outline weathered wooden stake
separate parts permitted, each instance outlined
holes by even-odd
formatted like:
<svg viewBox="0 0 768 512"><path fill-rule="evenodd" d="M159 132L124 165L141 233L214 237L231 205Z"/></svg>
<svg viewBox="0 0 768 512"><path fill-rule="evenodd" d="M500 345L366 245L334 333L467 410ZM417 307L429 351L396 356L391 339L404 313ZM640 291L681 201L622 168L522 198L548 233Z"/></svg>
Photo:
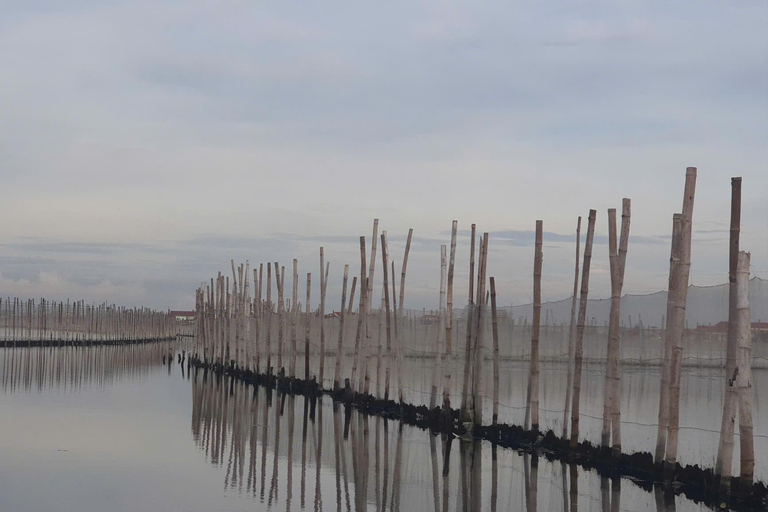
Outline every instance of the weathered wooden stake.
<svg viewBox="0 0 768 512"><path fill-rule="evenodd" d="M580 398L583 356L583 343L586 318L586 312L588 301L589 279L596 215L596 210L589 210L588 224L583 261L579 309L576 340L574 352L574 377L573 381L570 448L574 449L579 441Z"/></svg>
<svg viewBox="0 0 768 512"><path fill-rule="evenodd" d="M571 309L569 336L567 370L567 382L565 400L563 415L563 423L562 440L568 439L568 414L570 410L571 402L571 392L573 376L573 362L575 346L576 330L576 320L578 297L580 246L581 215L577 219L576 240L576 250L575 263L574 282Z"/></svg>

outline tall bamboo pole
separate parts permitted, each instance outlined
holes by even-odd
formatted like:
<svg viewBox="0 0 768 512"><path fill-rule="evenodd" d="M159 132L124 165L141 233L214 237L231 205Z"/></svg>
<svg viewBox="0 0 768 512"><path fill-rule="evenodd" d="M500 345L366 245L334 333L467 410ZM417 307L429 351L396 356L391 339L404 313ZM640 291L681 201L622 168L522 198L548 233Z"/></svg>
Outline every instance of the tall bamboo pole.
<svg viewBox="0 0 768 512"><path fill-rule="evenodd" d="M364 334L366 311L366 296L367 292L366 271L366 259L365 236L360 236L360 255L361 263L360 276L361 290L359 307L358 308L358 320L355 341L354 355L353 364L350 382L354 388L356 379L356 373L358 366L360 355L360 351L361 339ZM358 385L356 389L362 389L363 385ZM350 298L350 311L352 306L352 298Z"/></svg>
<svg viewBox="0 0 768 512"><path fill-rule="evenodd" d="M485 232L481 240L481 255L478 273L477 302L477 314L474 326L474 366L472 378L472 419L473 425L478 426L482 425L483 394L482 385L483 380L482 363L484 356L484 314L486 303L487 264L488 252L489 234Z"/></svg>
<svg viewBox="0 0 768 512"><path fill-rule="evenodd" d="M741 250L738 256L737 273L737 300L736 309L738 349L737 365L738 371L738 391L739 405L738 409L740 441L740 488L749 489L753 483L755 461L752 412L753 408L752 358L751 322L749 304L749 288L750 254Z"/></svg>
<svg viewBox="0 0 768 512"><path fill-rule="evenodd" d="M678 296L674 304L672 330L673 348L669 396L670 406L668 436L666 449L665 466L668 473L675 468L677 460L677 452L679 425L680 374L682 365L683 341L685 326L685 318L691 259L692 219L697 171L696 167L687 167L682 215L682 227L680 248L680 265L676 268L677 292Z"/></svg>
<svg viewBox="0 0 768 512"><path fill-rule="evenodd" d="M731 474L732 456L724 453L727 446L732 454L734 430L737 409L736 362L738 347L738 342L735 330L737 325L736 318L736 280L739 249L741 206L741 177L732 177L731 182L731 203L729 253L729 324L727 336L726 363L725 396L720 436L715 469L716 476L720 478L721 490L725 492L729 491Z"/></svg>
<svg viewBox="0 0 768 512"><path fill-rule="evenodd" d="M469 283L469 290L468 305L466 311L466 330L465 359L461 401L460 408L460 417L462 422L466 422L471 421L468 414L469 394L469 387L471 378L472 344L472 322L474 315L474 295L473 297L474 283L475 249L476 225L472 223L471 228L470 262Z"/></svg>
<svg viewBox="0 0 768 512"><path fill-rule="evenodd" d="M608 209L609 233L609 258L611 285L611 305L609 321L609 336L607 348L607 360L604 390L604 404L601 442L603 447L607 448L611 443L611 434L613 434L613 451L616 456L620 453L620 389L619 358L620 352L619 341L620 298L623 285L623 274L628 242L630 211L630 203L628 199L624 199L622 213L622 229L620 242L618 241L616 215L616 209Z"/></svg>
<svg viewBox="0 0 768 512"><path fill-rule="evenodd" d="M586 312L588 301L589 279L596 215L596 210L590 210L588 220L587 236L585 244L582 272L579 311L578 315L576 339L574 354L574 374L572 398L571 428L570 445L571 449L575 448L579 441L580 400L583 354L583 343L586 318Z"/></svg>
<svg viewBox="0 0 768 512"><path fill-rule="evenodd" d="M676 268L679 263L679 247L682 229L682 215L675 213L673 217L673 226L671 242L670 268L668 282L667 305L664 326L664 360L663 358L659 395L659 404L657 438L657 444L653 463L662 467L666 448L667 432L669 421L669 382L671 370L672 351L673 345L671 335L672 331L671 324L673 315L674 301L678 299L675 289L677 285L676 274Z"/></svg>
<svg viewBox="0 0 768 512"><path fill-rule="evenodd" d="M307 273L306 290L305 317L305 329L304 360L305 364L304 373L305 382L309 380L310 364L310 345L311 323L311 310L310 306L311 288L311 273Z"/></svg>
<svg viewBox="0 0 768 512"><path fill-rule="evenodd" d="M499 375L500 371L499 356L499 344L498 323L495 278L490 276L490 293L492 317L493 354L493 407L492 424L496 425L498 421L499 397Z"/></svg>
<svg viewBox="0 0 768 512"><path fill-rule="evenodd" d="M576 248L575 263L574 282L571 309L569 336L567 370L567 380L565 400L563 415L563 423L562 440L568 439L568 414L570 410L571 402L571 392L573 376L573 362L575 346L576 330L576 320L578 297L579 269L581 216L579 216L577 221L576 238Z"/></svg>
<svg viewBox="0 0 768 512"><path fill-rule="evenodd" d="M320 249L320 356L318 382L322 389L323 386L325 355L325 299L327 272L324 256L324 249L322 246Z"/></svg>
<svg viewBox="0 0 768 512"><path fill-rule="evenodd" d="M383 285L386 326L386 358L384 392L384 399L389 400L390 377L391 355L391 326L390 307L388 275L388 254L386 230L381 233L381 248L383 271Z"/></svg>
<svg viewBox="0 0 768 512"><path fill-rule="evenodd" d="M435 367L433 375L430 398L430 410L436 409L437 404L438 386L441 381L442 368L443 364L442 357L442 346L445 335L445 309L446 287L446 246L441 244L441 271L438 322L438 329L435 344Z"/></svg>
<svg viewBox="0 0 768 512"><path fill-rule="evenodd" d="M297 332L296 327L297 321L297 317L300 313L300 307L298 303L298 260L293 258L293 275L292 298L290 317L291 317L291 355L289 369L289 375L291 378L295 377L297 354Z"/></svg>
<svg viewBox="0 0 768 512"><path fill-rule="evenodd" d="M530 410L531 429L538 432L539 424L539 344L541 313L541 280L543 253L542 249L543 243L543 221L537 219L535 235L535 251L533 281L533 317L531 341L531 356L528 388L529 400L526 407L526 418L525 425L528 426L528 418Z"/></svg>
<svg viewBox="0 0 768 512"><path fill-rule="evenodd" d="M349 269L349 265L345 265L344 269L342 293L339 326L339 332L336 355L334 381L334 391L339 389L341 370L341 360L343 356L343 346L345 315L345 310Z"/></svg>
<svg viewBox="0 0 768 512"><path fill-rule="evenodd" d="M455 262L456 250L457 226L457 221L453 220L452 224L450 250L450 257L448 269L447 284L447 307L446 330L445 341L446 339L446 355L450 358L452 354L452 346L453 342L452 337L453 313L453 286Z"/></svg>

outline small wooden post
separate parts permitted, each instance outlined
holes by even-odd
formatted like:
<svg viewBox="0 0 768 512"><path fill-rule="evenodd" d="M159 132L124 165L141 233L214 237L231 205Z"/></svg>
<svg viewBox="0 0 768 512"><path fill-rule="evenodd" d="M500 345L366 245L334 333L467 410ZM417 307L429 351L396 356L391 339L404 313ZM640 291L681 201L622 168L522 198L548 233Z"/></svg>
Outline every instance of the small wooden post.
<svg viewBox="0 0 768 512"><path fill-rule="evenodd" d="M304 376L305 381L309 381L310 363L310 344L311 322L311 310L310 306L311 288L311 273L307 273L306 290L305 317L305 330L304 359L305 363Z"/></svg>
<svg viewBox="0 0 768 512"><path fill-rule="evenodd" d="M574 378L573 382L570 447L572 450L578 445L579 439L580 398L583 356L583 343L588 300L589 278L596 217L596 210L590 210L588 219L587 238L586 238L582 271L579 311L578 315L576 340L574 354Z"/></svg>
<svg viewBox="0 0 768 512"><path fill-rule="evenodd" d="M563 415L563 425L562 440L568 439L568 414L571 404L571 392L573 376L573 363L576 333L576 320L578 297L579 269L581 216L579 216L577 221L576 238L576 250L574 280L569 333L567 380L566 393Z"/></svg>

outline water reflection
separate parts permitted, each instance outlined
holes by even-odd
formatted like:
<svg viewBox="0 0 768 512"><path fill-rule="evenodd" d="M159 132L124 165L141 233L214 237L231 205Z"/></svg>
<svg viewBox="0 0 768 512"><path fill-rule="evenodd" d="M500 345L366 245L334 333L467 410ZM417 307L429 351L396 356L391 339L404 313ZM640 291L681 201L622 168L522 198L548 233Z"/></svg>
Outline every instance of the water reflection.
<svg viewBox="0 0 768 512"><path fill-rule="evenodd" d="M0 357L3 361L0 365L2 387L5 392L26 391L63 390L76 389L86 385L106 386L125 378L137 379L146 377L153 369L157 367L168 352L168 343L151 343L140 345L103 345L83 347L74 346L54 347L12 347L0 349Z"/></svg>
<svg viewBox="0 0 768 512"><path fill-rule="evenodd" d="M199 449L211 463L222 468L224 487L261 502L268 509L287 510L374 511L431 510L438 512L460 512L517 509L533 512L540 510L557 510L577 512L581 501L583 510L621 511L642 508L662 510L701 510L700 506L660 489L650 493L628 481L603 477L574 465L547 460L542 454L518 453L495 446L488 442L434 435L382 417L369 417L327 398L311 399L243 385L228 378L194 371L191 377L193 394L192 435Z"/></svg>

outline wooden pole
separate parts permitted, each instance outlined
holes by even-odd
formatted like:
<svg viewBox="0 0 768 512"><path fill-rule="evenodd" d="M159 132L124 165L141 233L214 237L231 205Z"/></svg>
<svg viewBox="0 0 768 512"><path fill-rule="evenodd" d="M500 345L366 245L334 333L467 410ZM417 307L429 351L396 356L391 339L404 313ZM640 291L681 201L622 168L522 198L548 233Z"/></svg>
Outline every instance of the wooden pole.
<svg viewBox="0 0 768 512"><path fill-rule="evenodd" d="M680 264L676 268L677 292L678 296L674 303L672 330L673 348L669 395L670 407L668 435L665 460L665 468L668 475L674 470L677 460L677 454L679 423L680 375L682 366L683 340L685 328L685 317L691 258L692 219L697 171L696 167L687 167L682 215L682 225L680 249Z"/></svg>
<svg viewBox="0 0 768 512"><path fill-rule="evenodd" d="M472 378L472 419L473 425L478 426L482 425L482 405L483 401L482 384L483 379L482 364L484 356L484 315L486 303L486 292L487 264L489 235L486 231L481 240L481 256L478 271L477 304L477 314L474 326L474 366Z"/></svg>
<svg viewBox="0 0 768 512"><path fill-rule="evenodd" d="M630 199L623 199L621 241L617 241L616 209L608 209L609 231L609 258L611 285L611 305L609 321L609 336L607 350L607 360L604 390L604 401L603 420L601 441L604 448L608 448L611 443L611 434L613 434L613 450L614 456L618 456L621 450L620 433L620 399L621 385L619 369L619 361L620 349L619 344L620 300L623 284L623 275L627 249L629 231L630 209Z"/></svg>
<svg viewBox="0 0 768 512"><path fill-rule="evenodd" d="M305 381L309 381L310 363L310 344L311 322L311 310L310 306L311 288L311 273L307 273L306 290L305 317L305 329L304 360L305 364L304 373L304 377Z"/></svg>
<svg viewBox="0 0 768 512"><path fill-rule="evenodd" d="M292 298L291 310L290 314L291 320L291 356L289 368L289 375L292 379L295 377L297 354L297 332L296 327L297 321L297 317L300 313L300 307L298 303L298 260L293 258L293 275Z"/></svg>
<svg viewBox="0 0 768 512"><path fill-rule="evenodd" d="M438 386L441 382L442 368L443 363L442 358L442 342L445 335L445 309L446 287L446 245L441 245L441 271L438 322L438 330L435 343L435 368L433 374L430 399L430 410L434 410L437 406Z"/></svg>
<svg viewBox="0 0 768 512"><path fill-rule="evenodd" d="M542 249L543 243L543 221L537 219L535 235L535 253L533 279L533 317L531 341L531 356L528 389L529 399L526 410L526 429L528 424L528 413L530 410L531 429L538 432L539 424L539 345L541 314L541 280L543 253Z"/></svg>
<svg viewBox="0 0 768 512"><path fill-rule="evenodd" d="M350 293L349 302L347 310L347 314L350 315L353 313L353 307L356 289L357 287L357 276L353 276L353 279Z"/></svg>
<svg viewBox="0 0 768 512"><path fill-rule="evenodd" d="M341 360L343 356L343 343L344 331L345 311L347 288L349 269L349 265L345 265L344 269L342 293L341 306L340 311L339 332L335 364L334 391L339 389L341 370Z"/></svg>
<svg viewBox="0 0 768 512"><path fill-rule="evenodd" d="M741 177L733 177L731 181L731 203L729 253L729 325L727 335L726 364L725 395L721 429L715 468L715 474L720 480L721 491L729 493L732 461L732 456L725 453L726 449L731 453L733 449L733 440L737 408L736 363L738 348L736 315L737 289L736 284L739 249L741 206Z"/></svg>
<svg viewBox="0 0 768 512"><path fill-rule="evenodd" d="M578 297L579 269L581 216L579 216L577 221L576 238L576 249L575 264L574 281L571 310L569 334L567 380L566 392L563 416L563 423L562 440L568 439L568 414L570 410L571 400L571 392L573 376L573 363L576 333L576 320Z"/></svg>
<svg viewBox="0 0 768 512"><path fill-rule="evenodd" d="M361 340L364 333L366 312L366 306L365 301L367 292L366 271L366 259L365 236L360 236L360 257L361 261L360 278L361 288L360 303L358 309L358 319L355 343L353 364L350 382L352 386L355 386L356 378L356 373L359 361ZM350 298L350 312L352 305L352 298ZM362 389L363 386L358 385L356 389Z"/></svg>
<svg viewBox="0 0 768 512"><path fill-rule="evenodd" d="M451 233L450 256L448 269L447 307L446 330L445 341L446 339L446 354L449 359L452 355L452 348L453 302L453 285L456 250L457 226L457 221L453 220Z"/></svg>
<svg viewBox="0 0 768 512"><path fill-rule="evenodd" d="M753 408L752 362L751 322L749 304L749 288L750 254L741 250L738 256L737 273L737 293L736 310L738 349L737 365L738 371L737 384L738 388L740 448L740 488L747 491L753 483L755 461L752 412Z"/></svg>
<svg viewBox="0 0 768 512"><path fill-rule="evenodd" d="M574 377L573 381L570 448L574 449L579 441L580 397L582 375L583 343L588 300L589 278L596 217L596 210L590 210L588 220L587 236L585 245L581 284L580 299L574 355Z"/></svg>
<svg viewBox="0 0 768 512"><path fill-rule="evenodd" d="M493 353L493 409L492 424L495 426L498 422L499 396L499 375L500 371L499 356L499 344L498 323L495 278L490 276L490 293L492 317Z"/></svg>
<svg viewBox="0 0 768 512"><path fill-rule="evenodd" d="M673 345L671 335L672 330L671 326L672 312L677 295L674 289L677 285L676 274L676 268L679 262L679 249L682 227L682 214L674 214L671 244L670 267L668 282L667 305L664 326L664 356L660 383L657 443L654 459L656 466L662 467L666 448L667 432L669 421L669 382L671 369L672 351Z"/></svg>
<svg viewBox="0 0 768 512"><path fill-rule="evenodd" d="M381 235L381 249L383 269L383 283L386 329L386 360L385 371L384 396L385 402L389 400L390 377L391 355L391 325L388 274L388 255L386 231L383 231Z"/></svg>
<svg viewBox="0 0 768 512"><path fill-rule="evenodd" d="M324 257L324 249L322 246L320 249L320 356L318 382L321 388L323 387L325 354L325 298L327 274L327 269Z"/></svg>
<svg viewBox="0 0 768 512"><path fill-rule="evenodd" d="M472 344L472 322L474 315L474 295L473 297L474 283L475 247L476 225L472 223L471 230L470 265L469 280L469 293L468 304L466 312L466 332L465 359L461 401L460 410L460 417L462 422L466 422L471 421L468 414L469 394L469 387L471 378Z"/></svg>

